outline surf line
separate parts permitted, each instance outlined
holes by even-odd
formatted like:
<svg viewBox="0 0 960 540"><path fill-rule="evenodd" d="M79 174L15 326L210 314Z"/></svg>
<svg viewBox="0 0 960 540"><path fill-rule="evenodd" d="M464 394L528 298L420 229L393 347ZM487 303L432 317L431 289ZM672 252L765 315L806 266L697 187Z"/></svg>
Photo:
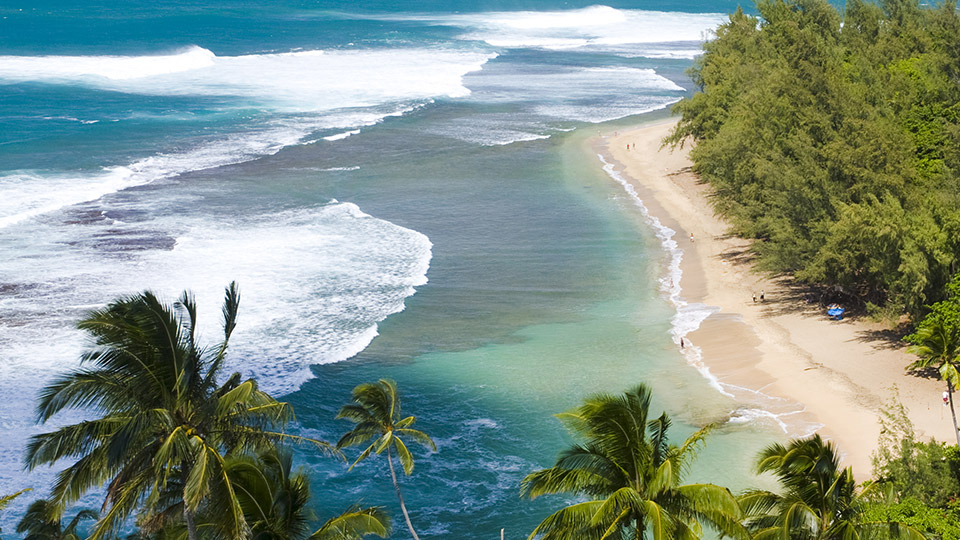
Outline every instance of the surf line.
<svg viewBox="0 0 960 540"><path fill-rule="evenodd" d="M728 392L704 363L702 349L690 341L687 335L699 328L702 322L712 314L720 311L719 307L711 306L700 303L690 303L683 298L681 285L682 271L680 266L684 253L675 239L676 231L665 225L656 217L651 214L633 185L623 177L614 164L598 152L597 156L605 173L622 187L653 231L663 250L668 256L665 274L659 278L659 287L675 310L671 323L670 333L673 341L678 346L683 342L681 351L687 362L699 372L715 390L731 398L735 398L734 394Z"/></svg>

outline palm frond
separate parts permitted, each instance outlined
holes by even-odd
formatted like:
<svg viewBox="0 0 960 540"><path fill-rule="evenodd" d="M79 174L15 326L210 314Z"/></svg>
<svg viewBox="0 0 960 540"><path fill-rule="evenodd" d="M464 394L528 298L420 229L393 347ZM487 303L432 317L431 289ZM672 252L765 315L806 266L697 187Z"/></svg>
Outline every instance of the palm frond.
<svg viewBox="0 0 960 540"><path fill-rule="evenodd" d="M651 540L669 540L675 527L672 522L672 518L667 511L653 500L643 501L643 516L644 524L649 526L649 531Z"/></svg>
<svg viewBox="0 0 960 540"><path fill-rule="evenodd" d="M353 507L343 513L328 520L315 532L310 536L309 540L357 540L369 535L374 535L384 538L390 535L392 528L390 517L384 511L382 507L361 508Z"/></svg>
<svg viewBox="0 0 960 540"><path fill-rule="evenodd" d="M368 409L358 404L347 404L347 405L342 406L335 419L347 419L359 424L365 424L378 425L376 420L372 415Z"/></svg>
<svg viewBox="0 0 960 540"><path fill-rule="evenodd" d="M591 471L580 468L569 468L553 467L553 468L536 471L525 476L521 483L521 496L533 499L546 494L569 493L583 493L595 496L601 496L611 492L612 485L608 478L597 474Z"/></svg>
<svg viewBox="0 0 960 540"><path fill-rule="evenodd" d="M342 436L336 445L339 449L363 444L374 438L378 439L382 436L382 432L378 425L364 424L360 424Z"/></svg>
<svg viewBox="0 0 960 540"><path fill-rule="evenodd" d="M369 456L375 447L375 443L367 447L357 458L352 465L348 468L348 472L354 468L357 464Z"/></svg>
<svg viewBox="0 0 960 540"><path fill-rule="evenodd" d="M398 458L406 475L408 476L413 472L414 466L414 461L412 456L402 439L395 437L392 439L393 445L397 450Z"/></svg>
<svg viewBox="0 0 960 540"><path fill-rule="evenodd" d="M12 502L16 498L24 493L28 492L32 490L32 488L26 488L9 495L0 496L0 510L2 510Z"/></svg>
<svg viewBox="0 0 960 540"><path fill-rule="evenodd" d="M437 450L436 444L434 442L426 433L418 430L406 428L399 428L394 430L396 435L396 436L409 438L433 451Z"/></svg>
<svg viewBox="0 0 960 540"><path fill-rule="evenodd" d="M593 519L601 505L603 501L588 501L567 506L550 515L541 522L527 538L531 540L538 537L544 540L600 540L606 529L606 523L603 527L595 525Z"/></svg>

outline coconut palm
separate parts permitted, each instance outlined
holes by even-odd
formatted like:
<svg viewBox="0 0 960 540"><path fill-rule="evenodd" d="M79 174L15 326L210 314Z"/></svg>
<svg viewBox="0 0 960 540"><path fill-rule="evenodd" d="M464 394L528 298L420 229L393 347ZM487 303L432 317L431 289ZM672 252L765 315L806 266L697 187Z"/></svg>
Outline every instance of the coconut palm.
<svg viewBox="0 0 960 540"><path fill-rule="evenodd" d="M22 540L82 540L77 530L80 522L86 520L96 520L98 517L97 513L91 510L81 510L64 528L60 510L58 506L45 499L39 499L30 504L17 526L16 531L21 534L25 534Z"/></svg>
<svg viewBox="0 0 960 540"><path fill-rule="evenodd" d="M196 303L186 291L173 306L165 305L151 291L117 300L77 324L93 338L95 345L83 354L80 368L55 380L41 391L37 409L39 421L44 423L63 409L82 408L100 417L32 437L25 456L29 469L67 459L75 461L59 474L51 493L51 502L62 508L77 500L91 488L107 484L102 514L90 538L105 538L142 505L146 514L167 517L176 512L184 519L190 540L197 540L196 513L200 507L226 517L235 538L248 530L225 468L224 455L231 452L262 448L282 440L307 440L281 432L293 417L292 408L259 390L254 379L243 380L237 372L218 385L230 338L236 324L240 293L234 282L226 290L223 308L223 341L208 349L196 342ZM319 441L311 441L321 447L330 447Z"/></svg>
<svg viewBox="0 0 960 540"><path fill-rule="evenodd" d="M758 457L757 470L759 474L770 472L776 476L784 492L779 494L763 490L751 490L742 495L739 500L746 516L745 523L753 535L753 540L843 540L876 537L922 540L925 536L903 523L866 521L865 514L867 500L880 494L881 483L869 483L857 487L851 467L840 469L834 444L823 441L818 434L806 439L794 440L787 447L777 443L764 449Z"/></svg>
<svg viewBox="0 0 960 540"><path fill-rule="evenodd" d="M953 393L955 389L960 388L960 372L958 372L958 355L960 355L960 328L939 317L931 317L926 320L911 338L914 344L907 350L919 357L916 361L909 365L908 369L916 370L935 367L938 371L942 380L946 383L955 436L960 448L960 430L958 426L953 400Z"/></svg>
<svg viewBox="0 0 960 540"><path fill-rule="evenodd" d="M739 523L740 511L735 499L728 489L711 484L682 484L683 478L708 429L701 429L692 435L679 447L669 444L667 434L671 423L666 414L652 420L648 419L651 396L649 388L641 384L622 395L599 394L588 397L581 406L571 412L557 415L574 437L582 441L562 452L553 467L528 474L522 481L521 494L532 499L547 494L568 494L588 499L565 507L543 520L529 536L550 540L601 539L640 539L648 532L653 539L700 537L705 524L733 538L746 538L746 532Z"/></svg>
<svg viewBox="0 0 960 540"><path fill-rule="evenodd" d="M414 441L436 451L436 446L427 434L411 427L416 421L414 416L402 417L400 402L395 381L381 378L377 383L366 383L356 386L352 392L352 403L342 407L336 417L356 422L356 426L342 437L337 444L338 449L362 444L374 440L359 456L350 468L374 453L381 454L385 451L392 479L406 523L414 539L419 540L410 520L400 489L392 459L394 449L406 475L410 475L414 467L414 461L405 441Z"/></svg>
<svg viewBox="0 0 960 540"><path fill-rule="evenodd" d="M349 540L371 534L386 537L390 530L390 521L380 508L365 508L353 507L342 514L330 519L314 535L309 535L309 523L314 516L307 506L310 498L309 480L305 472L292 470L292 454L289 449L273 447L259 453L256 457L248 455L231 457L226 466L247 523L251 530L250 540L291 540L307 538Z"/></svg>

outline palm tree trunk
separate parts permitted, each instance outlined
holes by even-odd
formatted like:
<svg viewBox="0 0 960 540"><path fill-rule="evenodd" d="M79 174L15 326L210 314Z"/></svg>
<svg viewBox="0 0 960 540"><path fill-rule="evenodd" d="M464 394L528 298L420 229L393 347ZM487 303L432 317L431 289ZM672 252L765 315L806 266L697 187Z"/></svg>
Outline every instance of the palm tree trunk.
<svg viewBox="0 0 960 540"><path fill-rule="evenodd" d="M949 398L949 402L953 421L954 433L957 439L958 448L960 448L960 429L958 429L957 419L954 407L953 398L953 390L952 385L950 380L947 380L948 394Z"/></svg>
<svg viewBox="0 0 960 540"><path fill-rule="evenodd" d="M184 518L187 528L188 540L197 540L197 529L195 519L195 511L190 509L185 499L183 501L184 506L183 515L184 513ZM181 475L184 486L186 486L188 478L188 473L185 467L182 466Z"/></svg>
<svg viewBox="0 0 960 540"><path fill-rule="evenodd" d="M400 504L406 523L414 539L415 540L419 540L419 538L415 531L409 518L409 516L402 497L392 460L391 449L388 445L387 453L388 462L393 482Z"/></svg>
<svg viewBox="0 0 960 540"><path fill-rule="evenodd" d="M188 535L188 540L197 540L197 529L194 517L194 512L190 510L185 508L184 511L184 517L186 522Z"/></svg>

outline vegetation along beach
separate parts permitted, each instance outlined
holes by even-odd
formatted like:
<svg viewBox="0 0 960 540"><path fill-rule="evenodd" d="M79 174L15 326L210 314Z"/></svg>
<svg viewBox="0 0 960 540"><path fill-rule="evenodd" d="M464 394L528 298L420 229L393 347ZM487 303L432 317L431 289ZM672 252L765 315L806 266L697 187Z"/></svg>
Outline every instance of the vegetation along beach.
<svg viewBox="0 0 960 540"><path fill-rule="evenodd" d="M0 459L0 537L27 539L204 539L513 538L960 539L960 442L956 414L960 353L960 17L955 2L772 0L740 5L729 0L587 2L339 0L44 2L0 5Z"/></svg>

